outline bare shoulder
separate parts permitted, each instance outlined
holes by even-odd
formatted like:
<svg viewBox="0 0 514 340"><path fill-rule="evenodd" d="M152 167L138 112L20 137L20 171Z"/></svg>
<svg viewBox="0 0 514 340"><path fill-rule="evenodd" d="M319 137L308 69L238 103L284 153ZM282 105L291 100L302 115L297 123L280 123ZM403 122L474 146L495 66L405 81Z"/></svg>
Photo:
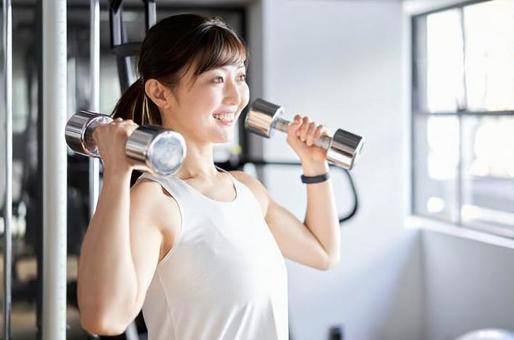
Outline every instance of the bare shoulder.
<svg viewBox="0 0 514 340"><path fill-rule="evenodd" d="M238 180L247 186L253 193L259 202L261 206L264 215L266 214L269 203L269 196L266 188L258 179L243 171L230 171L231 174Z"/></svg>
<svg viewBox="0 0 514 340"><path fill-rule="evenodd" d="M157 182L152 180L144 179L134 184L131 189L131 197L136 199L140 198L155 204L160 202L163 203L169 201L168 197L172 197L172 195ZM152 204L145 204L146 206L150 206Z"/></svg>
<svg viewBox="0 0 514 340"><path fill-rule="evenodd" d="M131 189L131 213L135 210L137 211L137 215L144 216L150 223L159 227L163 231L171 231L175 229L180 222L180 213L178 205L172 195L167 191L157 182L145 179L137 182Z"/></svg>

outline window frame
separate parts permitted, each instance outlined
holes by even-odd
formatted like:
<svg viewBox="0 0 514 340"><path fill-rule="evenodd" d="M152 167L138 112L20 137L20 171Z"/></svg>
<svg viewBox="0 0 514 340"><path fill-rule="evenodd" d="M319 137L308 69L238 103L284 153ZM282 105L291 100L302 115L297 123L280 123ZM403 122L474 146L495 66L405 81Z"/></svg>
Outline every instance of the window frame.
<svg viewBox="0 0 514 340"><path fill-rule="evenodd" d="M424 68L419 67L419 46L420 34L419 25L427 24L424 20L428 15L456 9L460 10L461 14L461 20L460 25L463 38L463 49L466 49L466 33L464 25L463 12L465 7L476 4L488 2L493 0L469 0L446 6L419 12L410 16L410 108L411 112L410 117L410 139L411 143L410 152L410 215L446 223L452 226L475 230L479 230L487 233L510 239L514 239L514 231L511 233L502 232L497 230L493 227L489 228L481 228L466 224L462 222L463 192L462 164L463 156L463 138L462 134L463 126L463 117L471 116L480 117L498 117L505 116L514 117L514 110L478 111L468 109L467 99L463 108L459 108L454 112L430 112L424 104L423 106L421 91L426 90L422 84L423 78L422 72L426 72L426 64ZM416 119L420 117L431 117L449 116L456 117L458 121L459 136L458 143L458 154L459 160L458 164L456 181L457 199L456 204L458 212L457 217L457 223L446 219L416 211L417 197L416 199L417 180L415 162L419 151L416 146ZM466 80L466 71L464 68L464 83Z"/></svg>

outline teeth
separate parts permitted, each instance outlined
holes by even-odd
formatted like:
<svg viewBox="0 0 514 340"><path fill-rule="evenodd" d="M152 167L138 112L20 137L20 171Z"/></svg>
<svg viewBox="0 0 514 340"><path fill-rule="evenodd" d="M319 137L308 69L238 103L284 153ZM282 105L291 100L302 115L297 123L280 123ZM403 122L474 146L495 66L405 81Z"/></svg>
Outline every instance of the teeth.
<svg viewBox="0 0 514 340"><path fill-rule="evenodd" d="M234 113L221 113L217 114L213 114L213 117L216 119L226 121L230 121L234 120Z"/></svg>

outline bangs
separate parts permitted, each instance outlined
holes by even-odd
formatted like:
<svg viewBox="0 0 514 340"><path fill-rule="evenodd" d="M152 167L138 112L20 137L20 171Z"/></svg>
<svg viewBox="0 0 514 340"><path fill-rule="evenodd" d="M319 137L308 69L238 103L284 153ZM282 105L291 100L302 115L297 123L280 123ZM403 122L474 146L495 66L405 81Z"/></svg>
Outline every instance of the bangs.
<svg viewBox="0 0 514 340"><path fill-rule="evenodd" d="M208 27L198 41L200 48L198 55L194 63L196 65L195 76L198 76L203 73L212 69L229 65L233 65L244 64L246 68L248 61L248 51L245 45L235 33L223 27L217 25L213 25Z"/></svg>

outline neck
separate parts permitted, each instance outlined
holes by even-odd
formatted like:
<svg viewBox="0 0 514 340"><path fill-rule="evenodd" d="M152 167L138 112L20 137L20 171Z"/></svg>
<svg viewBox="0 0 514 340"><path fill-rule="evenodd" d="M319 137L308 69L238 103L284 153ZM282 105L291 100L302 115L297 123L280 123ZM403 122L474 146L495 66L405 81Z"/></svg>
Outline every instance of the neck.
<svg viewBox="0 0 514 340"><path fill-rule="evenodd" d="M185 158L179 171L174 175L182 179L198 178L207 179L213 179L219 174L215 166L213 158L213 144L211 143L202 144L202 145L190 143L186 142L187 150Z"/></svg>
<svg viewBox="0 0 514 340"><path fill-rule="evenodd" d="M180 169L174 176L183 179L202 179L212 181L216 179L219 173L215 166L213 156L213 150L214 144L210 142L200 141L191 137L187 138L187 128L181 126L180 122L177 122L167 119L168 115L160 115L164 117L162 127L171 129L183 135L184 137L187 149L186 154Z"/></svg>

